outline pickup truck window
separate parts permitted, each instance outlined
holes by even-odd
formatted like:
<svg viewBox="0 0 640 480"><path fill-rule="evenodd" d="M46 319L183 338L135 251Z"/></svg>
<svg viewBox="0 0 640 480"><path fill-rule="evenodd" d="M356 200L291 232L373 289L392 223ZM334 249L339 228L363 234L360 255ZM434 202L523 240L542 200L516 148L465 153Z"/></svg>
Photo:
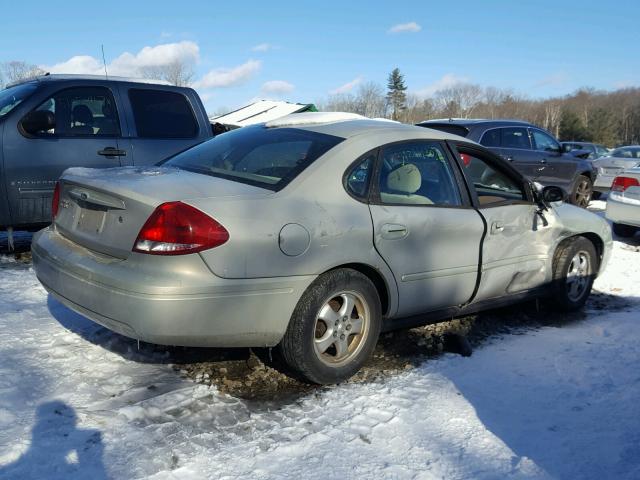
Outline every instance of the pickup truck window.
<svg viewBox="0 0 640 480"><path fill-rule="evenodd" d="M155 90L135 89L129 89L129 95L137 130L137 136L144 138L195 138L198 133L198 125L192 109L186 97L178 93Z"/></svg>
<svg viewBox="0 0 640 480"><path fill-rule="evenodd" d="M38 87L36 82L32 82L14 86L0 91L0 118L6 115L32 94Z"/></svg>
<svg viewBox="0 0 640 480"><path fill-rule="evenodd" d="M277 191L284 187L314 161L344 139L339 137L293 128L276 128L270 129L259 125L245 127L217 136L166 161L164 165L253 185Z"/></svg>
<svg viewBox="0 0 640 480"><path fill-rule="evenodd" d="M98 136L114 137L120 135L120 126L114 98L108 88L100 87L76 87L62 90L57 92L37 107L36 111L51 111L55 117L55 129L42 133L63 137L75 137Z"/></svg>

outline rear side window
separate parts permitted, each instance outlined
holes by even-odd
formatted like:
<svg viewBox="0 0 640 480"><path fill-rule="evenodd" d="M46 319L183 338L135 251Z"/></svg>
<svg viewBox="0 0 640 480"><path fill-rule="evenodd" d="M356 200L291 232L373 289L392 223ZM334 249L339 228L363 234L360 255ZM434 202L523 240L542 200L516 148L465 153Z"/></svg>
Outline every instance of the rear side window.
<svg viewBox="0 0 640 480"><path fill-rule="evenodd" d="M368 187L372 172L376 156L376 152L373 152L366 155L363 160L357 163L356 166L349 171L346 177L346 186L348 191L355 196L362 199L366 198L368 191Z"/></svg>
<svg viewBox="0 0 640 480"><path fill-rule="evenodd" d="M180 93L155 90L130 89L129 94L138 136L146 138L192 138L198 135L198 125L192 109L186 97Z"/></svg>
<svg viewBox="0 0 640 480"><path fill-rule="evenodd" d="M501 129L501 147L504 148L531 149L531 145L527 129L525 128L516 127L514 128L505 128Z"/></svg>
<svg viewBox="0 0 640 480"><path fill-rule="evenodd" d="M164 164L191 171L250 184L273 190L278 190L284 187L308 166L325 153L343 140L342 138L294 128L269 128L259 125L239 129L217 136L170 159Z"/></svg>
<svg viewBox="0 0 640 480"><path fill-rule="evenodd" d="M448 159L440 144L428 142L411 142L387 146L383 149L379 185L380 199L383 204L419 205L454 206L462 204L456 181Z"/></svg>
<svg viewBox="0 0 640 480"><path fill-rule="evenodd" d="M481 145L488 147L500 147L501 143L500 133L500 129L492 129L485 132L482 137L481 142L480 140Z"/></svg>

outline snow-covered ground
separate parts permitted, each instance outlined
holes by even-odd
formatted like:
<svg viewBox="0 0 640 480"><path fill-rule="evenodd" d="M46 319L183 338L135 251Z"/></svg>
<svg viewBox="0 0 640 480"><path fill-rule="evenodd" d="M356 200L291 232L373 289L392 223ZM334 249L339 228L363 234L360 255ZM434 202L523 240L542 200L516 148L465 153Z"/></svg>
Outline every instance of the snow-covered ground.
<svg viewBox="0 0 640 480"><path fill-rule="evenodd" d="M469 359L447 353L411 369L366 382L324 388L281 404L255 403L218 393L217 389L185 380L168 362L162 351L137 351L136 343L102 329L48 297L29 265L2 255L0 267L0 478L129 479L263 478L326 479L343 478L454 479L551 478L574 479L640 479L640 237L624 242L616 242L610 265L594 286L597 291L623 299L614 310L598 299L589 302L584 318L559 325L525 329L485 340Z"/></svg>

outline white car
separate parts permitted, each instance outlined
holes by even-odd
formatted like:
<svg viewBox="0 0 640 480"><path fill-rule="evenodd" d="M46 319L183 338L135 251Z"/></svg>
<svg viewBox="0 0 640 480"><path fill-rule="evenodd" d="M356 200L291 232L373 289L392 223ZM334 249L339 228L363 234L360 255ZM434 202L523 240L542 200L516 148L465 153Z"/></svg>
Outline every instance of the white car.
<svg viewBox="0 0 640 480"><path fill-rule="evenodd" d="M613 222L613 230L615 234L621 237L632 237L640 228L640 167L636 167L625 171L614 179L607 201L606 213L606 217Z"/></svg>

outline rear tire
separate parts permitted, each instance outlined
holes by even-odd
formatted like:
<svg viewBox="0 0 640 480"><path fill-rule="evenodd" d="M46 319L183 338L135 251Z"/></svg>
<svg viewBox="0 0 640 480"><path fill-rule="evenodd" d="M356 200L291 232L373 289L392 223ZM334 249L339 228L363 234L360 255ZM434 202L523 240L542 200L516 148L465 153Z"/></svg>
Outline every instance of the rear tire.
<svg viewBox="0 0 640 480"><path fill-rule="evenodd" d="M593 185L591 180L588 176L580 175L577 180L573 191L571 195L571 203L582 208L586 208L590 202L593 192Z"/></svg>
<svg viewBox="0 0 640 480"><path fill-rule="evenodd" d="M568 239L561 243L554 256L553 267L553 290L551 298L554 304L564 311L572 311L582 308L590 293L599 265L599 261L594 244L585 237L576 236Z"/></svg>
<svg viewBox="0 0 640 480"><path fill-rule="evenodd" d="M377 343L382 323L381 302L375 286L367 276L353 269L337 269L326 273L317 278L301 297L292 315L286 332L279 346L282 355L288 366L310 382L320 384L333 384L346 380L357 372L371 355Z"/></svg>
<svg viewBox="0 0 640 480"><path fill-rule="evenodd" d="M635 234L638 229L635 227L623 224L613 223L612 229L615 235L624 238L629 238L635 235Z"/></svg>

